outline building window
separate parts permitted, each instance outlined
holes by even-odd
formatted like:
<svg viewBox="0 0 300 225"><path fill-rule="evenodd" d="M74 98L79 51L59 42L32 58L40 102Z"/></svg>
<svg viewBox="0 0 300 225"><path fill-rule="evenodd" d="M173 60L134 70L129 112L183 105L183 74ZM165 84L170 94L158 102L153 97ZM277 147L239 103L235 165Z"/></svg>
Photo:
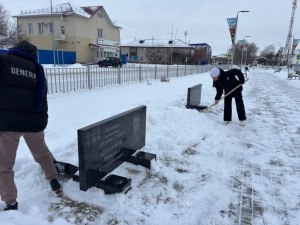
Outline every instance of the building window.
<svg viewBox="0 0 300 225"><path fill-rule="evenodd" d="M27 26L27 33L29 34L33 34L33 28L32 23L28 23Z"/></svg>
<svg viewBox="0 0 300 225"><path fill-rule="evenodd" d="M61 34L64 35L65 33L65 27L62 25L60 26L61 30Z"/></svg>
<svg viewBox="0 0 300 225"><path fill-rule="evenodd" d="M53 25L50 21L48 24L48 33L51 34L53 33Z"/></svg>
<svg viewBox="0 0 300 225"><path fill-rule="evenodd" d="M140 54L142 54L144 49L142 48L140 48Z"/></svg>
<svg viewBox="0 0 300 225"><path fill-rule="evenodd" d="M143 61L143 57L140 57L140 61Z"/></svg>
<svg viewBox="0 0 300 225"><path fill-rule="evenodd" d="M152 61L152 57L148 57L148 62L151 62Z"/></svg>
<svg viewBox="0 0 300 225"><path fill-rule="evenodd" d="M136 53L137 52L137 48L130 48L130 53Z"/></svg>
<svg viewBox="0 0 300 225"><path fill-rule="evenodd" d="M38 23L38 34L43 34L44 33L43 30L44 23Z"/></svg>
<svg viewBox="0 0 300 225"><path fill-rule="evenodd" d="M103 38L103 29L99 28L98 29L98 38Z"/></svg>
<svg viewBox="0 0 300 225"><path fill-rule="evenodd" d="M102 18L103 18L103 15L101 13L97 13L97 17Z"/></svg>
<svg viewBox="0 0 300 225"><path fill-rule="evenodd" d="M152 49L147 49L147 53L152 53Z"/></svg>

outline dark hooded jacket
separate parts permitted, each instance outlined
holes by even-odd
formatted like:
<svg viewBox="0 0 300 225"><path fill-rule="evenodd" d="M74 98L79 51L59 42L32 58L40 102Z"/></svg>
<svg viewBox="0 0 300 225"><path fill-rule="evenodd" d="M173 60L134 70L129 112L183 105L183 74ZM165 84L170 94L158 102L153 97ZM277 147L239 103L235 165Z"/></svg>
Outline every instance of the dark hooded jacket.
<svg viewBox="0 0 300 225"><path fill-rule="evenodd" d="M43 87L41 96L42 98L40 107L37 100L38 86L37 80L41 74L36 72L37 47L26 41L23 41L14 48L15 52L19 51L25 55L29 54L29 58L33 58L31 60L16 53L7 54L0 53L0 131L29 132L38 132L43 130L46 128L48 121L48 110L46 94L47 93L45 80L43 83Z"/></svg>
<svg viewBox="0 0 300 225"><path fill-rule="evenodd" d="M215 89L216 87L217 93L215 97L215 100L219 100L221 97L223 93L223 89L225 93L226 94L240 84L242 84L246 81L245 80L243 73L238 69L231 69L227 71L225 71L219 68L220 70L220 75L218 80L214 81L213 87L214 85ZM235 94L240 93L242 92L243 88L241 85L239 88L238 88L229 95L230 96L235 96Z"/></svg>

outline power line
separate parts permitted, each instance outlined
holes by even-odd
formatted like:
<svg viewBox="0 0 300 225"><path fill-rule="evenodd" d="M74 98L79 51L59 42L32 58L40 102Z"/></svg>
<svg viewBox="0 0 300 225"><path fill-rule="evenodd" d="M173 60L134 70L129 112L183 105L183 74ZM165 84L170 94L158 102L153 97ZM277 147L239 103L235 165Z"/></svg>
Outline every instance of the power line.
<svg viewBox="0 0 300 225"><path fill-rule="evenodd" d="M170 34L172 33L167 33L163 32L153 31L141 28L131 25L118 21L115 20L115 22L117 22L131 27L142 30L150 32L160 33L165 34Z"/></svg>

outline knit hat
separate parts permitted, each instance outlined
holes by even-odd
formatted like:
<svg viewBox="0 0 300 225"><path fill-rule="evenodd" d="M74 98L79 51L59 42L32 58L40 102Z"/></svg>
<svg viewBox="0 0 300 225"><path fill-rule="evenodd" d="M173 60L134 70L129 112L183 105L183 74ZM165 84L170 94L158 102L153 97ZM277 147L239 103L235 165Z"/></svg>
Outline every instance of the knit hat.
<svg viewBox="0 0 300 225"><path fill-rule="evenodd" d="M220 75L220 69L216 68L213 68L210 72L210 76L212 77L216 77Z"/></svg>
<svg viewBox="0 0 300 225"><path fill-rule="evenodd" d="M29 54L36 60L37 60L37 51L38 51L36 46L32 44L25 40L22 41L13 48L20 49L21 49L25 51Z"/></svg>

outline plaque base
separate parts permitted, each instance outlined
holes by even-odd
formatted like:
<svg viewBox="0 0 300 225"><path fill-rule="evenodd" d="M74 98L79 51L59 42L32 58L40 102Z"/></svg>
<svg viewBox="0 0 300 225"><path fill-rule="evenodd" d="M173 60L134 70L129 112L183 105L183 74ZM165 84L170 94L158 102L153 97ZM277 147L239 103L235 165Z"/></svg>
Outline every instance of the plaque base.
<svg viewBox="0 0 300 225"><path fill-rule="evenodd" d="M105 194L112 194L125 192L126 193L131 187L131 179L111 174L112 175L109 175L105 178L104 179L99 181L95 184L93 186L104 190ZM77 175L73 175L73 181L79 182L79 176Z"/></svg>
<svg viewBox="0 0 300 225"><path fill-rule="evenodd" d="M143 166L148 169L151 169L151 160L155 159L156 161L156 155L154 154L141 151L134 156L132 156L125 161L131 163L132 163L136 165L140 165Z"/></svg>
<svg viewBox="0 0 300 225"><path fill-rule="evenodd" d="M100 188L104 190L105 194L110 194L121 193L125 191L126 189L130 188L131 183L131 179L111 174L112 175L107 176L105 179L98 182L94 185L98 188Z"/></svg>
<svg viewBox="0 0 300 225"><path fill-rule="evenodd" d="M197 105L199 106L194 106L188 105L190 106L186 105L186 108L189 109L195 109L199 111L201 111L207 108L209 106Z"/></svg>
<svg viewBox="0 0 300 225"><path fill-rule="evenodd" d="M75 174L79 169L78 167L68 163L58 161L54 161L54 164L56 169L59 175L60 174L64 174L69 175L71 176Z"/></svg>

